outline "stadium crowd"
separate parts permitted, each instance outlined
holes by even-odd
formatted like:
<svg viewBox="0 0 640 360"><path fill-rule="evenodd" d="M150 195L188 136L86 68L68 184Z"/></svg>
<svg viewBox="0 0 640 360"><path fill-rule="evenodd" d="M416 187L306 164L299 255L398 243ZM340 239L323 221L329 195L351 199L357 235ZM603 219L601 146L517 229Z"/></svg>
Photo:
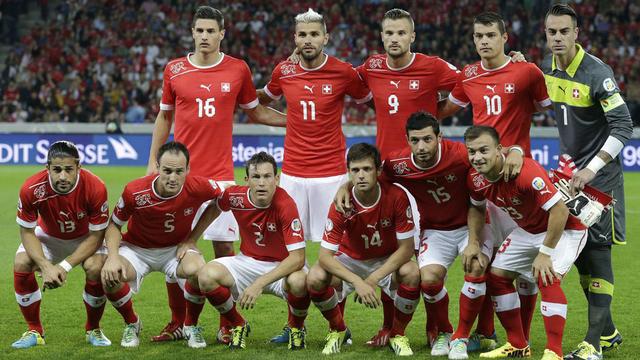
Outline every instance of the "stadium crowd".
<svg viewBox="0 0 640 360"><path fill-rule="evenodd" d="M159 110L164 65L172 58L184 56L193 43L190 31L190 17L199 1L164 1L80 0L63 2L2 0L0 7L2 14L2 42L9 46L0 80L1 103L0 120L12 122L98 122L113 121L134 123L153 122ZM518 1L429 1L429 7L422 1L388 1L374 0L336 1L318 0L309 3L285 0L272 3L256 0L212 2L226 14L226 35L222 43L223 51L246 60L251 68L257 89L265 85L277 63L288 56L294 47L292 33L294 15L311 6L326 16L332 38L326 49L328 53L358 65L370 54L383 51L379 36L379 21L386 10L395 7L405 8L416 16L416 40L412 50L440 56L459 67L478 59L471 40L471 17L483 10L499 11L507 20L509 36L508 48L522 51L529 61L539 64L546 51L542 15L549 5L549 1L538 0ZM640 125L640 46L640 5L630 0L595 1L583 0L574 5L581 18L579 41L589 52L601 58L612 67L620 87L624 93L636 125ZM345 112L344 121L351 124L375 124L375 112L365 106L352 103ZM17 31L29 6L41 6L39 22L20 37ZM536 114L533 119L534 126L555 125L550 114ZM471 112L467 111L446 123L471 124ZM239 112L235 120L242 123L248 119Z"/></svg>

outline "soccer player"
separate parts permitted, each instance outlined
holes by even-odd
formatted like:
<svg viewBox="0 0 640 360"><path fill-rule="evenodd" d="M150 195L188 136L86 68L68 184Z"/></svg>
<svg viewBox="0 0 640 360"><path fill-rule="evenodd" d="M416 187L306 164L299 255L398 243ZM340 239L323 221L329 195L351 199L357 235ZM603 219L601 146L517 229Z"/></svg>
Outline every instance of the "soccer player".
<svg viewBox="0 0 640 360"><path fill-rule="evenodd" d="M283 298L288 302L289 318L289 349L296 350L305 348L305 332L303 327L310 301L306 288L305 247L303 228L295 204L286 191L278 186L277 166L274 158L265 152L259 152L246 162L247 186L231 186L216 200L220 210L232 212L240 225L241 243L241 253L235 256L216 259L210 262L199 271L197 283L189 282L186 288L188 294L187 323L196 325L205 297L233 327L229 347L233 349L245 349L250 330L249 325L236 308L236 302L244 309L253 308L260 295L264 292Z"/></svg>
<svg viewBox="0 0 640 360"><path fill-rule="evenodd" d="M132 295L138 292L145 276L152 271L159 271L171 278L187 278L196 276L199 268L204 265L204 259L195 246L197 238L193 239L189 235L201 235L190 230L197 210L204 202L217 198L221 191L218 184L212 180L189 174L189 153L185 145L177 142L170 142L161 146L157 155L159 174L146 176L132 181L126 185L112 216L105 237L108 255L101 272L101 276L107 297L126 322L121 343L122 347L138 347L141 322L133 308ZM127 232L122 233L122 228L128 221ZM188 338L195 334L186 334Z"/></svg>
<svg viewBox="0 0 640 360"><path fill-rule="evenodd" d="M105 249L101 247L108 222L107 190L102 180L90 172L81 168L78 151L75 145L67 141L59 141L52 144L48 150L46 170L40 171L26 180L20 190L16 220L20 228L21 243L14 258L14 284L16 299L29 330L12 344L12 348L27 348L45 344L43 327L40 318L41 293L33 271L40 270L43 281L43 289L55 289L65 284L69 270L81 263L86 275L83 297L87 313L86 340L93 346L108 346L112 343L102 332L99 323L103 313L106 299L100 280L100 270L104 261Z"/></svg>
<svg viewBox="0 0 640 360"><path fill-rule="evenodd" d="M475 17L473 23L473 39L480 61L466 66L461 73L457 84L440 110L438 117L443 118L471 104L473 109L473 124L493 126L498 131L503 146L511 146L510 151L506 158L505 179L516 175L522 165L522 156L530 157L530 139L531 117L538 109L549 108L551 104L546 88L543 74L534 64L525 62L512 62L509 56L505 55L504 47L508 37L503 19L500 15L492 12L485 12ZM529 284L520 278L518 288L522 306L523 326L528 340L530 326L537 299L537 290L534 284ZM496 238L494 244L499 245L516 225L505 213L491 203L487 207L490 214L490 222ZM493 325L475 332L474 337L482 342L492 335ZM494 317L490 308L480 314L484 324L484 317ZM476 348L478 340L469 343L470 350Z"/></svg>
<svg viewBox="0 0 640 360"><path fill-rule="evenodd" d="M580 282L588 301L588 330L583 342L567 357L575 359L601 359L601 351L612 350L623 341L613 322L610 308L614 287L614 279L611 261L611 244L625 244L625 218L623 173L619 153L632 134L632 122L629 111L621 95L611 68L599 59L585 51L576 41L579 31L576 12L567 5L556 4L550 9L545 18L545 28L548 46L553 53L546 58L542 66L546 79L547 88L553 104L560 136L560 150L574 159L579 171L573 176L571 183L573 191L579 191L587 184L611 195L616 199L614 209L596 224L589 228L587 244L575 263L580 275Z"/></svg>
<svg viewBox="0 0 640 360"><path fill-rule="evenodd" d="M380 184L377 179L381 172L380 154L372 144L360 143L350 147L347 157L349 175L352 185L352 208L344 213L338 212L333 204L330 208L318 261L310 270L307 281L311 299L329 322L330 329L322 354L339 353L342 345L350 335L344 322L343 315L338 303L355 290L357 300L374 309L382 303L376 296L375 288L380 287L390 298L394 299L395 309L389 344L396 355L407 356L413 354L405 330L412 317L419 300L419 272L416 263L412 261L414 226L411 206L403 190L390 184Z"/></svg>
<svg viewBox="0 0 640 360"><path fill-rule="evenodd" d="M470 190L471 206L469 212L469 244L472 248L465 251L465 256L473 258L479 255L483 242L488 240L481 234L485 220L486 200L490 200L509 214L518 226L510 233L499 248L488 275L487 288L494 303L496 313L507 333L508 342L495 350L480 354L482 358L527 357L532 354L523 330L518 297L512 281L520 275L532 282L536 279L542 296L541 308L547 337L547 343L542 360L562 359L562 339L567 311L567 301L560 284L561 278L567 273L586 242L586 230L579 220L571 216L559 193L549 179L546 171L532 159L525 158L520 174L515 178L504 182L503 175L505 160L496 128L484 126L471 126L465 133L464 137L470 162L474 169L468 173L467 184Z"/></svg>
<svg viewBox="0 0 640 360"><path fill-rule="evenodd" d="M195 52L168 62L164 70L162 100L154 128L148 163L147 175L157 173L156 154L161 145L165 143L175 121L174 139L185 144L190 152L191 174L218 180L223 187L234 184L233 164L231 155L233 116L236 106L240 107L253 121L266 124L283 126L286 119L282 113L261 106L258 102L250 71L246 63L221 52L220 45L225 35L224 18L220 11L208 6L199 6L194 15L191 31L195 44ZM204 234L206 241L211 239L216 257L233 255L233 243L238 237L237 223L230 213L222 213ZM181 339L185 305L181 289L172 279L166 278L172 320L153 341L163 341ZM228 332L221 321L220 341L228 341ZM204 203L196 215L197 220L206 206Z"/></svg>

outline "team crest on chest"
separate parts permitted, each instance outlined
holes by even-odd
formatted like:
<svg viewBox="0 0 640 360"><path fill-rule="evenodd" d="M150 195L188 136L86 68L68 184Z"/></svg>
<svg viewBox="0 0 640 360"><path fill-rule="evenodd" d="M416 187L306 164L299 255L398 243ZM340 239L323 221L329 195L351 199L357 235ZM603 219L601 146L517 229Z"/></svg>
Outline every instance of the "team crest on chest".
<svg viewBox="0 0 640 360"><path fill-rule="evenodd" d="M477 75L478 71L478 66L476 65L471 65L465 69L465 75L467 78L470 77Z"/></svg>
<svg viewBox="0 0 640 360"><path fill-rule="evenodd" d="M46 194L46 188L44 184L42 184L34 189L34 196L38 199L42 199Z"/></svg>
<svg viewBox="0 0 640 360"><path fill-rule="evenodd" d="M243 197L241 196L231 196L229 199L231 206L237 208L245 208L243 201Z"/></svg>
<svg viewBox="0 0 640 360"><path fill-rule="evenodd" d="M289 65L283 65L281 68L281 74L284 76L288 75L293 74L296 72L296 66L292 64L287 64Z"/></svg>
<svg viewBox="0 0 640 360"><path fill-rule="evenodd" d="M397 163L393 165L393 168L396 174L401 175L407 172L409 172L409 169L407 164L404 160L403 162Z"/></svg>
<svg viewBox="0 0 640 360"><path fill-rule="evenodd" d="M181 61L171 65L170 70L173 74L176 74L186 69L184 62Z"/></svg>
<svg viewBox="0 0 640 360"><path fill-rule="evenodd" d="M476 175L475 175L472 180L473 180L474 187L479 188L485 186L486 182L485 177L480 174Z"/></svg>
<svg viewBox="0 0 640 360"><path fill-rule="evenodd" d="M373 69L380 68L382 68L382 59L380 58L374 58L369 61L369 67Z"/></svg>
<svg viewBox="0 0 640 360"><path fill-rule="evenodd" d="M135 200L137 206L143 206L152 203L150 194L146 193L147 194L140 194L136 196L134 200Z"/></svg>

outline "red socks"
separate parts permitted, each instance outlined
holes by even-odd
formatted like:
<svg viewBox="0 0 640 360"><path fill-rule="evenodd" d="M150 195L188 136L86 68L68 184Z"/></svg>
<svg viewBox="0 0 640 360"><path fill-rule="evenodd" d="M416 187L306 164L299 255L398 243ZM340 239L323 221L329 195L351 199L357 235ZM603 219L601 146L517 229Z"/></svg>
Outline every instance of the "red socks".
<svg viewBox="0 0 640 360"><path fill-rule="evenodd" d="M34 330L43 335L43 328L40 319L40 313L41 293L33 272L28 273L14 272L14 286L16 298L17 300L24 318L27 323L29 330Z"/></svg>

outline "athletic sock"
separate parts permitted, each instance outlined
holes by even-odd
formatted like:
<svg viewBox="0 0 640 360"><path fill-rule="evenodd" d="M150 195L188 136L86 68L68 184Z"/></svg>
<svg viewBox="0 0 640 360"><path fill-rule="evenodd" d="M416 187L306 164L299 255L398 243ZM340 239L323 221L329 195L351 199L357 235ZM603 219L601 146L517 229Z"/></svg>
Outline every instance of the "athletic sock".
<svg viewBox="0 0 640 360"><path fill-rule="evenodd" d="M520 310L520 306L519 299L513 284L513 279L502 277L490 272L487 277L487 285L488 291L495 305L495 312L504 328L506 330L508 342L513 346L517 348L524 348L528 345L523 332Z"/></svg>
<svg viewBox="0 0 640 360"><path fill-rule="evenodd" d="M461 290L459 305L459 322L455 332L451 339L453 340L459 338L469 338L472 327L478 315L482 308L485 299L486 289L486 278L484 275L479 277L474 277L470 275L464 275L465 282Z"/></svg>
<svg viewBox="0 0 640 360"><path fill-rule="evenodd" d="M219 312L229 322L230 326L244 326L245 321L241 314L237 311L235 302L234 302L228 287L220 286L210 291L209 291L204 294L209 301Z"/></svg>
<svg viewBox="0 0 640 360"><path fill-rule="evenodd" d="M106 293L106 295L109 300L116 309L122 316L126 324L131 324L138 322L138 317L133 308L132 298L133 294L128 284L129 283L124 283L120 290L113 293Z"/></svg>
<svg viewBox="0 0 640 360"><path fill-rule="evenodd" d="M288 323L289 327L296 328L300 329L304 327L304 322L308 314L308 309L310 305L311 300L309 294L306 294L303 296L298 297L290 292L287 292L288 310Z"/></svg>
<svg viewBox="0 0 640 360"><path fill-rule="evenodd" d="M553 283L543 286L540 278L538 285L540 289L542 301L541 302L541 307L547 339L546 349L552 350L561 357L563 356L562 349L562 342L563 332L566 320L567 308L567 301L558 279L554 279Z"/></svg>
<svg viewBox="0 0 640 360"><path fill-rule="evenodd" d="M34 330L43 335L44 333L40 318L41 293L33 271L28 273L14 271L14 286L16 299L25 320L29 330Z"/></svg>
<svg viewBox="0 0 640 360"><path fill-rule="evenodd" d="M197 286L192 285L188 280L185 284L184 294L184 298L186 301L186 311L184 323L184 326L194 326L198 324L198 320L201 313L203 309L205 301L205 297Z"/></svg>
<svg viewBox="0 0 640 360"><path fill-rule="evenodd" d="M104 311L107 298L101 283L98 281L86 279L83 295L83 300L87 314L87 320L85 326L85 330L89 331L95 329L100 328L100 321Z"/></svg>
<svg viewBox="0 0 640 360"><path fill-rule="evenodd" d="M343 331L347 328L346 327L338 302L338 297L333 287L329 287L320 291L309 290L309 294L311 299L322 314L329 323L330 330Z"/></svg>
<svg viewBox="0 0 640 360"><path fill-rule="evenodd" d="M428 304L427 306L431 307L436 319L437 326L439 332L451 333L453 332L453 328L449 320L448 314L449 296L443 282L440 282L435 284L428 284L422 283L421 286L422 292L425 300Z"/></svg>
<svg viewBox="0 0 640 360"><path fill-rule="evenodd" d="M406 327L411 320L418 304L420 299L420 289L417 287L412 287L402 284L401 283L396 293L396 297L394 301L394 307L393 324L391 329L390 338L396 335L400 335L404 336Z"/></svg>

